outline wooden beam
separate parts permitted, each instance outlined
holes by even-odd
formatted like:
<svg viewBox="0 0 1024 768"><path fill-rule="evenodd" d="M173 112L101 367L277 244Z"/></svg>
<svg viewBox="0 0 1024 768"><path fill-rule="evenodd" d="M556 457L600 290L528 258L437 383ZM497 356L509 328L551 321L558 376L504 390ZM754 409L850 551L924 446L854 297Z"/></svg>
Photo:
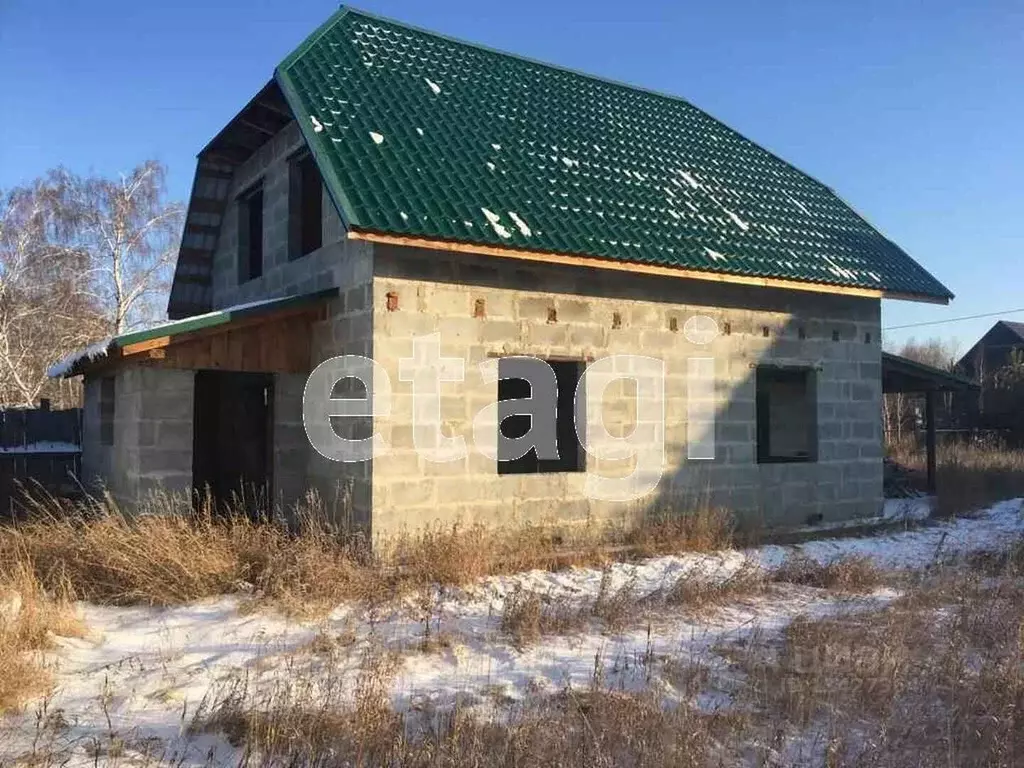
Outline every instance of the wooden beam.
<svg viewBox="0 0 1024 768"><path fill-rule="evenodd" d="M122 356L127 357L138 354L164 348L170 345L172 336L168 335L155 338L121 347L121 352Z"/></svg>
<svg viewBox="0 0 1024 768"><path fill-rule="evenodd" d="M774 278L730 274L615 260L603 258L571 255L540 251L520 250L444 240L391 235L353 228L347 233L350 239L377 243L469 254L492 256L527 261L660 276L819 293L843 295L875 299L894 298L944 304L948 301L915 295L891 293L880 290Z"/></svg>
<svg viewBox="0 0 1024 768"><path fill-rule="evenodd" d="M936 466L936 436L935 413L935 390L929 389L925 394L926 442L927 488L929 494L934 495L937 489Z"/></svg>

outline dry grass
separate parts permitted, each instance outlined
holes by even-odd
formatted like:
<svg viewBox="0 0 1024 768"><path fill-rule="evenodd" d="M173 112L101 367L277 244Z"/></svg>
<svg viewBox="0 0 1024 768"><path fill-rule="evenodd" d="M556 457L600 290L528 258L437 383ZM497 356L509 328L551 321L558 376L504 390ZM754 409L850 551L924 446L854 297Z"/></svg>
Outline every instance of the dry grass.
<svg viewBox="0 0 1024 768"><path fill-rule="evenodd" d="M821 619L799 619L788 626L781 643L753 642L731 659L747 677L741 700L764 714L775 728L818 734L826 743L827 764L856 766L981 765L1016 765L1024 735L1024 668L1024 585L1016 574L982 578L974 571L954 568L929 576L900 599L882 610L857 612Z"/></svg>
<svg viewBox="0 0 1024 768"><path fill-rule="evenodd" d="M789 557L772 575L774 581L842 592L870 592L881 586L884 580L882 571L867 557L846 555L824 564L798 553Z"/></svg>
<svg viewBox="0 0 1024 768"><path fill-rule="evenodd" d="M543 595L529 590L518 589L506 597L499 628L510 637L517 648L522 649L546 635L567 635L579 633L588 629L593 621L600 621L606 630L613 631L621 629L636 618L643 605L636 599L635 586L632 582L627 582L616 589L611 588L611 570L605 569L602 573L600 588L593 602L580 604L568 596Z"/></svg>
<svg viewBox="0 0 1024 768"><path fill-rule="evenodd" d="M647 521L634 531L589 525L568 534L534 524L493 531L482 526L437 527L379 542L372 551L363 537L348 535L328 522L316 498L309 498L290 525L277 522L253 522L243 515L223 518L192 510L188 498L155 494L132 516L122 513L111 500L93 500L75 507L40 498L26 521L0 528L0 574L6 564L26 563L47 588L68 582L82 599L107 604L173 605L227 593L242 592L250 595L251 605L270 604L290 615L321 615L346 599L378 602L433 586L461 586L487 575L527 570L602 565L609 561L609 546L625 557L657 551L677 551L728 546L726 516L719 511L701 510L677 520L664 515Z"/></svg>
<svg viewBox="0 0 1024 768"><path fill-rule="evenodd" d="M685 575L679 578L665 596L665 600L668 605L679 607L692 614L699 614L721 607L742 597L764 593L767 585L764 573L755 562L747 560L734 572L721 580L710 580L701 576L696 577Z"/></svg>
<svg viewBox="0 0 1024 768"><path fill-rule="evenodd" d="M28 698L44 693L51 683L50 673L41 663L38 652L52 648L55 636L82 636L84 628L74 612L71 593L66 584L59 584L54 591L46 592L31 570L21 561L0 573L0 714L18 707Z"/></svg>
<svg viewBox="0 0 1024 768"><path fill-rule="evenodd" d="M955 444L941 447L937 455L937 515L950 516L968 513L1003 499L1024 496L1024 451ZM911 450L906 447L897 447L891 452L897 462L923 473L925 468L925 452Z"/></svg>
<svg viewBox="0 0 1024 768"><path fill-rule="evenodd" d="M326 702L293 685L262 696L235 695L199 713L197 727L223 732L246 751L241 764L256 766L319 764L414 766L708 766L712 765L935 766L1015 766L1024 740L1024 669L1024 586L1017 574L985 575L961 566L929 573L900 599L881 609L860 608L833 616L796 619L782 634L756 633L724 655L726 669L672 656L652 666L661 683L631 694L606 687L597 669L589 688L550 695L527 692L524 698L491 704L469 701L441 711L395 713L380 685L360 683L349 699ZM693 707L693 696L731 684L733 707L725 713L708 714ZM524 592L517 603L531 626L543 625L557 609ZM666 683L675 696L669 700L662 692ZM987 574L996 560L984 563Z"/></svg>
<svg viewBox="0 0 1024 768"><path fill-rule="evenodd" d="M490 720L461 707L426 717L412 713L401 715L392 710L379 684L383 677L372 672L370 681L354 692L354 702L330 696L312 704L307 691L281 686L256 697L242 689L200 711L192 728L223 733L232 743L244 749L241 765L267 767L303 765L389 766L413 768L440 766L478 767L500 765L528 768L544 766L580 767L626 765L639 766L706 766L716 747L716 739L727 731L723 724L728 718L702 715L687 707L670 707L653 694L625 695L594 688L584 691L567 690L557 696L536 696L504 708L504 717Z"/></svg>
<svg viewBox="0 0 1024 768"><path fill-rule="evenodd" d="M622 544L634 552L637 556L648 557L686 551L716 551L730 548L734 544L735 523L731 514L724 510L712 507L706 502L697 502L694 513L681 515L668 508L646 515L637 526L622 534Z"/></svg>

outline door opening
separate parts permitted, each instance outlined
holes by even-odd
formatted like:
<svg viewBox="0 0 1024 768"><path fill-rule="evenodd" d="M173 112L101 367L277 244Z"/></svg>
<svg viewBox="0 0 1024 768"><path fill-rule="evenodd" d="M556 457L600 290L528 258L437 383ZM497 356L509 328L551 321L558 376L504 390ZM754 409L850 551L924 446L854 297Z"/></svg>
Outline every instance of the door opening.
<svg viewBox="0 0 1024 768"><path fill-rule="evenodd" d="M249 373L202 370L195 374L193 469L194 504L208 503L216 514L245 513L252 519L267 519L271 511L273 374Z"/></svg>

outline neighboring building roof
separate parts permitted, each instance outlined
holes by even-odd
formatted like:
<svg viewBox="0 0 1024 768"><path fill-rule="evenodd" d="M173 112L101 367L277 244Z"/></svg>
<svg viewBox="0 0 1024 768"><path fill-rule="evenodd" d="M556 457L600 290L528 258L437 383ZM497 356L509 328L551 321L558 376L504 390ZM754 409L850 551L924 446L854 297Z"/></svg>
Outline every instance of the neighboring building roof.
<svg viewBox="0 0 1024 768"><path fill-rule="evenodd" d="M427 241L538 255L548 254L604 260L606 265L635 264L708 275L826 286L945 303L952 293L842 201L830 189L682 99L605 80L444 37L349 8L341 8L278 67L274 77L316 159L330 193L350 233L385 235L417 244Z"/></svg>
<svg viewBox="0 0 1024 768"><path fill-rule="evenodd" d="M1003 321L1001 319L1000 323L1019 337L1022 342L1024 342L1024 323L1019 322Z"/></svg>
<svg viewBox="0 0 1024 768"><path fill-rule="evenodd" d="M983 365L992 365L992 359L1007 358L1013 349L1017 349L1024 345L1024 323L1001 320L997 320L960 359L957 363L957 367L970 373L974 374L977 361L977 353L980 348L985 347L987 359Z"/></svg>
<svg viewBox="0 0 1024 768"><path fill-rule="evenodd" d="M314 293L273 298L240 304L175 321L158 324L145 329L102 340L69 355L48 369L46 374L50 378L68 377L83 374L92 364L102 364L108 359L132 353L132 347L146 346L147 342L175 337L215 328L251 318L306 306L335 297L338 293L338 288L331 288Z"/></svg>
<svg viewBox="0 0 1024 768"><path fill-rule="evenodd" d="M883 392L962 391L979 389L979 385L969 378L901 356L883 351L881 359Z"/></svg>

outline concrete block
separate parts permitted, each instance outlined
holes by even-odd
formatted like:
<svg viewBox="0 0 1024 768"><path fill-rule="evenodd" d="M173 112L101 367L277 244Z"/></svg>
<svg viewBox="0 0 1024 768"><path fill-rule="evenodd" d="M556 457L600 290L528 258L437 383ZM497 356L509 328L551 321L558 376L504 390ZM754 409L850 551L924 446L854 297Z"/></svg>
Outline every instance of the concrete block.
<svg viewBox="0 0 1024 768"><path fill-rule="evenodd" d="M518 300L517 315L520 319L529 320L538 320L543 322L547 322L549 315L549 310L556 308L556 302L552 299L544 297L523 297Z"/></svg>
<svg viewBox="0 0 1024 768"><path fill-rule="evenodd" d="M591 316L591 302L587 300L577 299L559 299L557 303L558 320L561 322L576 323L580 323L589 321Z"/></svg>

